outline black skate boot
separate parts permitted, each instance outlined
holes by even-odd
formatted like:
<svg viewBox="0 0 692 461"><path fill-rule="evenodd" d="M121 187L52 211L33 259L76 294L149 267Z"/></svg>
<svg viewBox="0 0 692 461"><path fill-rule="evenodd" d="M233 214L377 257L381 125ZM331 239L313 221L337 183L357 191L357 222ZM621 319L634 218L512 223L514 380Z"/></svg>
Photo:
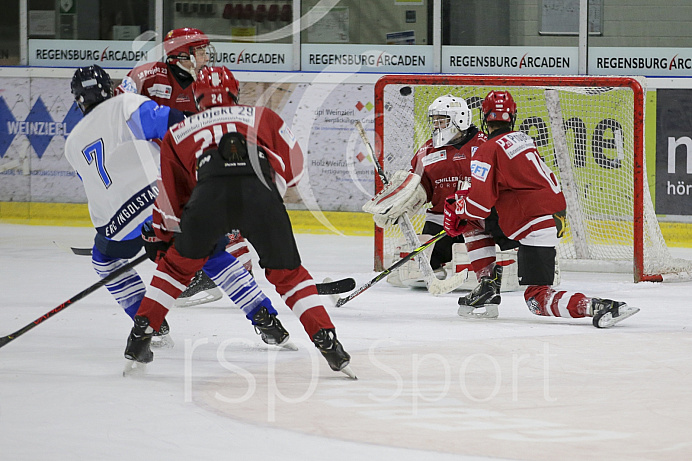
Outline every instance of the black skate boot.
<svg viewBox="0 0 692 461"><path fill-rule="evenodd" d="M179 296L175 302L175 307L188 307L212 302L222 298L223 294L210 277L200 270L196 274L188 286Z"/></svg>
<svg viewBox="0 0 692 461"><path fill-rule="evenodd" d="M159 331L154 331L151 343L151 348L173 348L174 344L173 340L169 334L170 330L168 323L166 319L164 319Z"/></svg>
<svg viewBox="0 0 692 461"><path fill-rule="evenodd" d="M134 321L134 325L128 338L127 345L124 354L125 358L131 361L143 363L148 363L153 361L153 353L150 348L150 345L154 332L153 328L149 326L149 319L143 316L135 316Z"/></svg>
<svg viewBox="0 0 692 461"><path fill-rule="evenodd" d="M257 333L261 335L262 340L267 344L285 347L289 345L289 334L278 319L275 314L269 314L267 308L263 306L253 317L252 321Z"/></svg>
<svg viewBox="0 0 692 461"><path fill-rule="evenodd" d="M501 301L500 290L503 270L502 266L496 265L493 269L492 275L481 277L479 284L475 287L471 293L458 299L458 315L469 318L498 318L498 306ZM484 307L486 310L479 309Z"/></svg>
<svg viewBox="0 0 692 461"><path fill-rule="evenodd" d="M608 328L637 313L641 309L634 307L629 307L626 303L607 299L595 298L591 298L590 314L593 318L592 321L594 326L598 328Z"/></svg>
<svg viewBox="0 0 692 461"><path fill-rule="evenodd" d="M342 345L338 340L334 329L320 329L313 337L313 341L315 345L326 359L330 367L334 371L341 371L345 373L349 376L355 379L355 374L351 371L349 366L350 360L350 355L344 350Z"/></svg>

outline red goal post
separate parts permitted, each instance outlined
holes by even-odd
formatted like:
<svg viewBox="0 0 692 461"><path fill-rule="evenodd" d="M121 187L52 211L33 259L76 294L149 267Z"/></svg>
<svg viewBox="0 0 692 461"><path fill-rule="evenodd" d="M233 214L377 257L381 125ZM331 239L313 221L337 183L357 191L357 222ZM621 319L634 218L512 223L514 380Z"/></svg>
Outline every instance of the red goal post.
<svg viewBox="0 0 692 461"><path fill-rule="evenodd" d="M432 135L427 119L427 107L437 97L446 94L464 97L472 110L474 124L480 128L480 103L489 90L509 90L518 106L516 128L533 137L543 158L560 179L567 202L568 231L557 248L562 269L596 271L632 271L635 282L689 279L692 274L692 262L672 258L665 244L655 214L645 175L644 134L645 78L592 76L386 75L375 84L375 153L388 175L399 169L409 169L413 153ZM400 235L397 226L384 229L375 226L375 270L379 271L395 262ZM420 233L425 218L422 212L411 218ZM375 175L376 193L382 189L382 181Z"/></svg>

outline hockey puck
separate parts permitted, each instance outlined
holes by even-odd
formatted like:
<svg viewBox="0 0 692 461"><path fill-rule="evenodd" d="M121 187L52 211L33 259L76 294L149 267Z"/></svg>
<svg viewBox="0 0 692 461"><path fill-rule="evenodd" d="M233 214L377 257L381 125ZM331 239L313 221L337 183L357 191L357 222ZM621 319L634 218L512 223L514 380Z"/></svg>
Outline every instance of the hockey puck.
<svg viewBox="0 0 692 461"><path fill-rule="evenodd" d="M412 88L409 86L405 86L400 89L400 94L403 96L409 96L412 92Z"/></svg>

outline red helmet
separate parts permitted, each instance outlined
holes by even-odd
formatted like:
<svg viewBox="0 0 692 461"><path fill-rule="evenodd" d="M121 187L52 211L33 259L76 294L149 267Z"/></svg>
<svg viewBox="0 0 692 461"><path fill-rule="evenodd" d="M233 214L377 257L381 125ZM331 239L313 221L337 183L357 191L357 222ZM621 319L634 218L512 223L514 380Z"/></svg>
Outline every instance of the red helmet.
<svg viewBox="0 0 692 461"><path fill-rule="evenodd" d="M191 51L199 47L206 47L210 45L209 39L201 30L194 28L181 28L169 31L166 35L163 44L166 57L176 58L182 53L191 56L195 53Z"/></svg>
<svg viewBox="0 0 692 461"><path fill-rule="evenodd" d="M205 67L200 70L196 79L192 86L193 93L197 107L201 111L217 106L229 106L236 105L238 101L239 87L239 83L230 70L224 66L219 67Z"/></svg>
<svg viewBox="0 0 692 461"><path fill-rule="evenodd" d="M490 91L483 101L482 104L483 123L494 121L509 122L513 127L516 116L517 108L512 96L508 91Z"/></svg>

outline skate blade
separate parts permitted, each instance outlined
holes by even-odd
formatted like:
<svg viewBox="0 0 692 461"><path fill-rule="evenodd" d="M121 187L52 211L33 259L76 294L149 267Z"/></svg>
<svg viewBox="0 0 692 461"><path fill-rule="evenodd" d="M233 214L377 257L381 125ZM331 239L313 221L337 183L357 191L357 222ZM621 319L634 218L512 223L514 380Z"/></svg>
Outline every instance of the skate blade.
<svg viewBox="0 0 692 461"><path fill-rule="evenodd" d="M350 378L354 380L356 380L358 379L356 375L351 368L350 365L347 365L339 371L345 374Z"/></svg>
<svg viewBox="0 0 692 461"><path fill-rule="evenodd" d="M223 293L218 287L214 287L207 290L202 291L190 297L184 298L178 298L174 303L174 307L190 307L194 306L208 303L216 301L223 297Z"/></svg>
<svg viewBox="0 0 692 461"><path fill-rule="evenodd" d="M295 351L299 350L297 346L291 341L288 339L281 344L275 345L277 347L283 350L294 351Z"/></svg>
<svg viewBox="0 0 692 461"><path fill-rule="evenodd" d="M486 311L481 311L482 307L475 307L463 305L460 305L458 309L458 315L464 318L479 319L496 319L499 315L498 306L494 304L489 304L484 306Z"/></svg>
<svg viewBox="0 0 692 461"><path fill-rule="evenodd" d="M123 372L123 377L136 376L140 376L146 373L147 364L127 359L126 358L126 363Z"/></svg>
<svg viewBox="0 0 692 461"><path fill-rule="evenodd" d="M152 348L165 349L174 348L174 342L170 335L171 334L167 334L162 336L153 336L150 345Z"/></svg>
<svg viewBox="0 0 692 461"><path fill-rule="evenodd" d="M621 306L619 315L613 318L612 313L609 312L598 318L594 317L593 324L598 328L608 328L630 317L640 311L640 309L635 307L627 306L623 309L623 306Z"/></svg>

